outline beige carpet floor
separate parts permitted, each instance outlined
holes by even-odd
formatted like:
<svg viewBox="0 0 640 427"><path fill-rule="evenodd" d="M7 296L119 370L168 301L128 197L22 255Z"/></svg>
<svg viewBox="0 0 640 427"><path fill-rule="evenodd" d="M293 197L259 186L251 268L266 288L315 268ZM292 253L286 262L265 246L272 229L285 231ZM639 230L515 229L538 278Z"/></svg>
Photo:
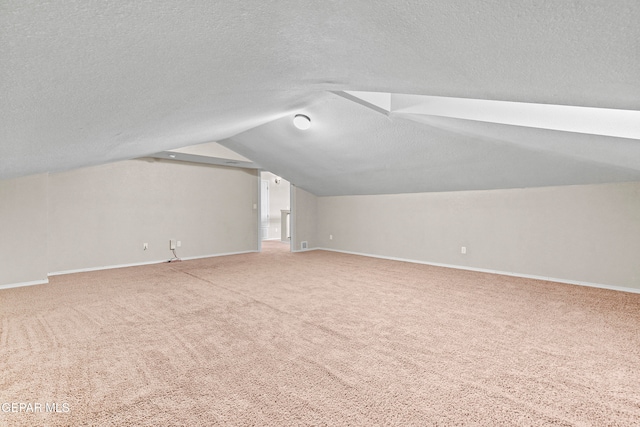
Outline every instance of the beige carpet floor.
<svg viewBox="0 0 640 427"><path fill-rule="evenodd" d="M0 290L0 406L0 426L20 426L170 426L398 425L559 426L640 426L640 295L319 251L291 254L278 242L265 242L265 252L52 277L49 285ZM31 403L33 411L10 411L17 408ZM45 405L58 404L58 412L46 412Z"/></svg>

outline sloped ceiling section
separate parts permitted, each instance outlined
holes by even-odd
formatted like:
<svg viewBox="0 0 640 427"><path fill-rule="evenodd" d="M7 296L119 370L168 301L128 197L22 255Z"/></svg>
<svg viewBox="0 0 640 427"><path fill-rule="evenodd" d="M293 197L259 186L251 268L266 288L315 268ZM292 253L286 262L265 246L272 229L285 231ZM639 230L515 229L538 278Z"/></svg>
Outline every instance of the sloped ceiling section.
<svg viewBox="0 0 640 427"><path fill-rule="evenodd" d="M476 190L598 183L640 180L640 140L578 133L417 114L389 116L338 95L327 93L301 111L312 119L312 128L304 131L294 127L290 115L242 133L219 143L249 158L258 159L261 166L289 180L293 183L317 195L335 195Z"/></svg>
<svg viewBox="0 0 640 427"><path fill-rule="evenodd" d="M597 136L423 114L386 115L334 93L346 91L364 91L640 111L640 1L576 0L557 2L524 2L448 0L391 2L384 0L203 2L161 0L150 2L5 0L0 3L0 179L73 168L150 155L189 145L218 141L254 162L317 194L354 194L494 188L638 180L638 140L604 135ZM307 111L314 123L306 135L290 127L292 114Z"/></svg>

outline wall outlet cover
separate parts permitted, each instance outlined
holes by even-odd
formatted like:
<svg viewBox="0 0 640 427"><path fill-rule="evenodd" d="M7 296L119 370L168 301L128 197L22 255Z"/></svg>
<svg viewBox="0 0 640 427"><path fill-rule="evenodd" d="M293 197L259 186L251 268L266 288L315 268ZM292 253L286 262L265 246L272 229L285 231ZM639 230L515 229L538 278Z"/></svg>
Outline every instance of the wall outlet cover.
<svg viewBox="0 0 640 427"><path fill-rule="evenodd" d="M302 241L301 244L301 249L307 249L308 247L308 242L306 241Z"/></svg>

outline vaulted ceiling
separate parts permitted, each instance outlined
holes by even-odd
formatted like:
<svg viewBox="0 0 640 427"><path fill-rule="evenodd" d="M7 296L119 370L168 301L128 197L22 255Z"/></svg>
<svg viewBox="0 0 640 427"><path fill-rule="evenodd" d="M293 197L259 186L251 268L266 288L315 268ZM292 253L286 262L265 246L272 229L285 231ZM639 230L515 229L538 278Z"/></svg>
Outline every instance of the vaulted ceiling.
<svg viewBox="0 0 640 427"><path fill-rule="evenodd" d="M0 4L0 179L56 171L138 157L193 144L217 141L257 164L318 195L359 194L504 188L628 181L640 181L640 140L633 121L640 108L640 6L636 0L576 0L557 2L452 1L448 0L391 2L378 0L243 2L156 1L152 2L4 0ZM630 133L599 133L579 126L566 128L470 115L443 113L430 107L416 113L385 111L346 95L344 91L364 91L456 99L507 101L529 105L589 107L625 115ZM290 121L297 112L311 116L312 128L301 132ZM585 115L581 122L598 122L602 116ZM469 104L472 111L485 104Z"/></svg>

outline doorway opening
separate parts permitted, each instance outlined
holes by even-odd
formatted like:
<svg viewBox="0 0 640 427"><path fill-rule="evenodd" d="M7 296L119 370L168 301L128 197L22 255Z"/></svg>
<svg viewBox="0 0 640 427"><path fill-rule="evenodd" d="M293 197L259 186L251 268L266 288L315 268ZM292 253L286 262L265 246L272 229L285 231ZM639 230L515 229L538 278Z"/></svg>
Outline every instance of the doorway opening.
<svg viewBox="0 0 640 427"><path fill-rule="evenodd" d="M291 187L289 182L270 172L264 171L260 171L260 220L259 237L261 250L268 247L270 250L285 249L291 251L291 218L290 199Z"/></svg>

